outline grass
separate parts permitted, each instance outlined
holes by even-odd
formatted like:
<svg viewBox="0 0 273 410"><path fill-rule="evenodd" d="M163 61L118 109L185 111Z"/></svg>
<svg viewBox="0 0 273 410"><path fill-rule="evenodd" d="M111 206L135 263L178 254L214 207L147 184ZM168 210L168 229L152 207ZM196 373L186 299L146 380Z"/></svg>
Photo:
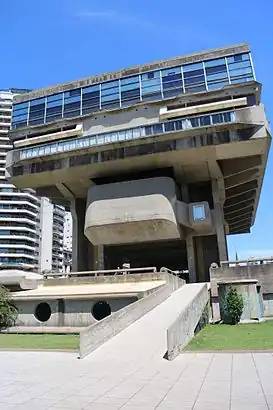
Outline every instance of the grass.
<svg viewBox="0 0 273 410"><path fill-rule="evenodd" d="M74 350L74 351L79 349L79 335L70 334L66 335L50 334L0 334L0 349L6 349L4 348L13 349L19 349L40 350L47 349L70 350Z"/></svg>
<svg viewBox="0 0 273 410"><path fill-rule="evenodd" d="M189 351L229 351L244 350L248 351L255 350L264 350L273 349L273 320L264 322L251 324L242 324L234 326L221 324L213 325L207 325L200 333L195 336L186 348Z"/></svg>

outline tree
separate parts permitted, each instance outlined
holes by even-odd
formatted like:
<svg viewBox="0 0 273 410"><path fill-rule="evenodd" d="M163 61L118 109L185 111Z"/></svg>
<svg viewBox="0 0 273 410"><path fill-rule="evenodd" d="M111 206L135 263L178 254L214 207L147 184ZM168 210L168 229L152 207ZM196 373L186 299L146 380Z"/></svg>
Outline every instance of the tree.
<svg viewBox="0 0 273 410"><path fill-rule="evenodd" d="M0 286L0 330L13 326L16 320L17 316L17 311L15 307L11 304L9 291L3 287Z"/></svg>
<svg viewBox="0 0 273 410"><path fill-rule="evenodd" d="M239 323L243 312L244 305L243 296L237 292L237 289L233 287L230 287L227 293L226 298L226 305L225 307L226 313L225 317L224 322L234 325Z"/></svg>

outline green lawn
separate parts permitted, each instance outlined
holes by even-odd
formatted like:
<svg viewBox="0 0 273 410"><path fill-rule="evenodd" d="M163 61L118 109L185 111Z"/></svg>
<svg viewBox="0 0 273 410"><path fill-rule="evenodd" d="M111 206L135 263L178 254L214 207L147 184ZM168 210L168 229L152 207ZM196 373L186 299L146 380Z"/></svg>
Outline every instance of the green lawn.
<svg viewBox="0 0 273 410"><path fill-rule="evenodd" d="M247 350L260 350L273 349L273 321L265 321L267 322L248 324L243 324L234 326L221 324L213 325L208 325L196 336L192 340L186 348L186 350L195 351L200 351L204 350L208 351Z"/></svg>
<svg viewBox="0 0 273 410"><path fill-rule="evenodd" d="M47 349L73 350L78 350L79 346L79 335L70 334L66 335L48 334L0 334L0 348L17 349L28 349L32 350Z"/></svg>

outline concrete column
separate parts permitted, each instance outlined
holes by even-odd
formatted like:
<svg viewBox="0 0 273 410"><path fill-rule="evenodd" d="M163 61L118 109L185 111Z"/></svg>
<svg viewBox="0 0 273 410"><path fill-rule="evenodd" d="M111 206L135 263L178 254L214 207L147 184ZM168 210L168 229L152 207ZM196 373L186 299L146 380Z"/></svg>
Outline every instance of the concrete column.
<svg viewBox="0 0 273 410"><path fill-rule="evenodd" d="M197 278L196 275L196 266L195 259L194 244L192 235L188 234L186 238L187 258L188 262L189 278L189 282L191 283L195 283Z"/></svg>
<svg viewBox="0 0 273 410"><path fill-rule="evenodd" d="M219 191L218 187L217 180L212 180L212 192L214 204L214 218L216 230L218 246L219 253L219 257L220 261L225 261L228 259L227 244L225 232L224 227L224 220L223 209L222 204L219 197Z"/></svg>
<svg viewBox="0 0 273 410"><path fill-rule="evenodd" d="M75 198L71 203L71 210L73 226L72 252L72 272L82 271L93 270L93 246L84 235L84 229L86 206L86 200L79 198Z"/></svg>
<svg viewBox="0 0 273 410"><path fill-rule="evenodd" d="M104 270L104 246L102 245L98 245L100 246L94 246L94 251L93 268L95 270Z"/></svg>

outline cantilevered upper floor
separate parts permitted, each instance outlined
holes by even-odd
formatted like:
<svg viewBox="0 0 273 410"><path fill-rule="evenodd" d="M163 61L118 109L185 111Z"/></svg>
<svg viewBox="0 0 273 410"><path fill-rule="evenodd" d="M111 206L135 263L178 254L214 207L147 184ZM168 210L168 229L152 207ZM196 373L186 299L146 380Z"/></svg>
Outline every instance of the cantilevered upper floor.
<svg viewBox="0 0 273 410"><path fill-rule="evenodd" d="M108 181L112 183L132 178L132 172L139 175L146 172L147 177L170 176L168 169L172 168L172 175L178 186L203 183L213 180L218 181L219 199L223 207L227 233L247 232L254 221L255 215L270 143L269 126L260 100L261 86L256 80L250 52L248 45L243 44L144 65L35 91L15 97L10 136L15 149L7 155L7 172L12 182L20 188L29 187L38 189L38 193L52 198L60 203L67 204L74 198L86 198L90 187Z"/></svg>

